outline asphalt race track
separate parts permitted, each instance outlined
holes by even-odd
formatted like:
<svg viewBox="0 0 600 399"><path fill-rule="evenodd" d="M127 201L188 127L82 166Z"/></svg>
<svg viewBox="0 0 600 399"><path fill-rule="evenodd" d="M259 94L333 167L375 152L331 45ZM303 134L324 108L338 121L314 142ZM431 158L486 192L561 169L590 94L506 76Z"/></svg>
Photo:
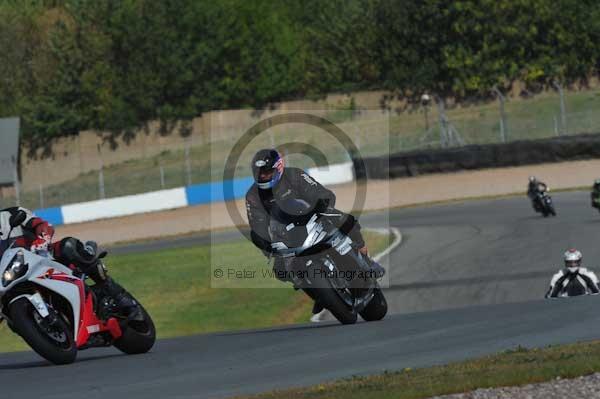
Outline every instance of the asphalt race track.
<svg viewBox="0 0 600 399"><path fill-rule="evenodd" d="M254 331L204 335L159 341L150 355L126 356L111 348L80 352L78 363L68 366L51 366L31 352L0 355L0 385L2 398L103 398L107 397L148 398L209 398L313 384L354 375L439 364L491 353L517 346L540 346L600 338L600 296L541 301L551 276L559 267L564 250L574 245L584 253L584 263L593 270L600 259L600 246L596 244L600 223L600 214L590 208L588 192L554 194L558 217L545 219L536 215L525 198L467 202L438 206L406 209L363 215L363 225L380 227L388 224L399 227L403 234L403 244L390 255L390 288L385 291L393 314L380 322L341 326L334 322ZM198 236L179 241L160 242L116 251L146 250L208 242L210 238ZM236 236L230 233L221 233L225 241Z"/></svg>

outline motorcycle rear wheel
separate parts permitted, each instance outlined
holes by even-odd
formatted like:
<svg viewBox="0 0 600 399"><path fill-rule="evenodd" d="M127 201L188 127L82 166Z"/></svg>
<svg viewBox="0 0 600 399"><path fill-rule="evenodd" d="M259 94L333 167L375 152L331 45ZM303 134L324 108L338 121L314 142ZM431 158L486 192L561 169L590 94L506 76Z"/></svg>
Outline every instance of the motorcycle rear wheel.
<svg viewBox="0 0 600 399"><path fill-rule="evenodd" d="M359 313L362 318L366 321L377 321L383 319L387 313L388 307L387 302L380 288L376 288L374 292L374 296L365 308Z"/></svg>
<svg viewBox="0 0 600 399"><path fill-rule="evenodd" d="M52 363L57 365L74 363L77 355L77 347L72 334L71 327L58 316L52 326L45 328L39 321L41 317L27 298L21 298L10 304L9 311L14 331L18 333L34 351Z"/></svg>

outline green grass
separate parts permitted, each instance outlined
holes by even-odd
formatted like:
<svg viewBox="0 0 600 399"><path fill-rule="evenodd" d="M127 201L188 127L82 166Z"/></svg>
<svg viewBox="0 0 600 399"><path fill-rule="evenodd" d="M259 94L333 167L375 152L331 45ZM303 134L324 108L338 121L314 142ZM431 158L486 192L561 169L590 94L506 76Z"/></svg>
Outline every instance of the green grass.
<svg viewBox="0 0 600 399"><path fill-rule="evenodd" d="M355 114L350 109L333 107L324 115L337 124L357 145L362 156L372 156L424 148L439 148L439 125L436 106L431 107L429 113L430 132L425 131L423 108L398 112L393 109L388 120L379 111ZM106 198L158 190L162 188L159 167L163 167L165 174L164 188L183 187L187 182L184 151L163 151L157 156L129 161L106 167L104 173ZM560 131L559 96L553 92L546 92L529 99L513 98L506 103L508 140L533 139L555 136L555 118ZM498 104L495 100L471 104L464 104L446 109L448 118L467 144L482 144L500 141ZM233 131L208 144L193 146L190 151L191 181L195 183L222 180L224 164L240 132ZM329 163L346 161L348 156L337 141L317 128L305 125L294 124L272 128L274 144L297 142L309 144L323 153ZM600 131L600 113L596 112L600 105L600 90L566 91L567 129L569 134ZM44 187L44 207L98 199L98 171L83 174L74 179L61 184ZM257 149L271 146L271 134L264 134L257 137L242 154L235 172L237 177L248 176L251 157ZM24 206L34 209L41 206L38 187L22 193L21 202ZM292 155L287 158L288 163L300 167L314 166L305 155ZM0 198L0 206L14 205L14 197Z"/></svg>
<svg viewBox="0 0 600 399"><path fill-rule="evenodd" d="M292 289L290 284L284 284L270 279L266 285L274 288L255 289L247 288L223 288L241 286L233 280L233 284L222 285L218 288L211 284L211 267L217 264L236 266L243 265L248 268L258 270L269 270L271 266L267 264L263 255L248 241L235 242L210 246L202 246L140 254L109 256L106 262L111 275L141 301L152 316L160 338L179 336L202 333L266 327L305 322L309 319L312 303L304 293ZM0 325L0 351L24 350L28 347L4 323ZM365 232L365 237L373 252L379 252L388 245L391 235Z"/></svg>
<svg viewBox="0 0 600 399"><path fill-rule="evenodd" d="M520 347L498 354L448 365L417 369L407 369L366 377L354 377L316 386L241 397L247 399L273 399L277 398L302 399L416 399L448 394L466 392L479 388L522 385L547 381L557 377L572 378L600 371L600 341L549 347L542 349L528 349Z"/></svg>
<svg viewBox="0 0 600 399"><path fill-rule="evenodd" d="M506 135L508 140L535 139L556 136L555 128L561 131L559 96L553 92L547 92L530 99L513 98L504 104L507 117ZM501 141L499 105L496 101L454 107L446 112L449 120L467 144L483 144ZM423 109L413 112L411 117L402 114L390 119L391 129L390 146L392 151L405 151L425 147L428 142L430 147L438 147L440 134L437 110L435 106L430 109L429 116L431 131L426 135ZM600 131L600 118L596 111L600 105L600 90L564 92L567 114L567 134L592 133Z"/></svg>

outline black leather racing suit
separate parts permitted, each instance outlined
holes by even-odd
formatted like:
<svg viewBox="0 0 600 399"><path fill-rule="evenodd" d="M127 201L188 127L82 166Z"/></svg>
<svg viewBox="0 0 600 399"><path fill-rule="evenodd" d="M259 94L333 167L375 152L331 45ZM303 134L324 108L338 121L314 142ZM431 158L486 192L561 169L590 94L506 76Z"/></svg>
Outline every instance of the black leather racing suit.
<svg viewBox="0 0 600 399"><path fill-rule="evenodd" d="M531 181L528 186L528 190L527 194L531 201L532 201L532 205L535 211L538 211L540 208L540 204L538 200L538 194L543 193L547 191L547 186L544 182L537 181L533 183Z"/></svg>
<svg viewBox="0 0 600 399"><path fill-rule="evenodd" d="M600 196L600 185L594 184L591 194L591 201L592 207L596 208L600 208L600 206L597 201L597 200Z"/></svg>
<svg viewBox="0 0 600 399"><path fill-rule="evenodd" d="M249 189L246 195L246 204L247 214L251 230L251 238L253 243L267 255L271 249L271 243L269 228L272 211L277 203L290 199L300 199L305 201L317 212L335 212L341 214L339 228L352 239L356 248L362 248L365 244L364 240L360 231L360 224L353 216L334 209L336 198L334 193L320 184L301 169L292 167L286 167L280 181L271 189L261 189L255 184ZM277 258L273 269L277 271L284 265Z"/></svg>

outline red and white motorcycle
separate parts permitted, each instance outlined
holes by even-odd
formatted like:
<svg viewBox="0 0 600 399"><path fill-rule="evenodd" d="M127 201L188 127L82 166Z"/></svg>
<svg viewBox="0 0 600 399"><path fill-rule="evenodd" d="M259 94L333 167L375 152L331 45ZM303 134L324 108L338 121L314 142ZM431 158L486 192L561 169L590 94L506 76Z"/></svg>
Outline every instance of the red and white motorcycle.
<svg viewBox="0 0 600 399"><path fill-rule="evenodd" d="M85 284L86 277L55 261L50 257L31 252L26 249L9 247L4 253L0 261L0 321L5 318L10 328L24 339L34 351L54 364L65 364L74 362L78 351L92 347L113 345L124 353L131 354L145 353L151 349L155 341L155 328L151 318L139 302L140 311L132 318L120 315L113 298L107 296L94 286ZM12 216L10 222L11 228L20 225L24 220L25 213ZM9 246L8 238L3 237L2 246Z"/></svg>

